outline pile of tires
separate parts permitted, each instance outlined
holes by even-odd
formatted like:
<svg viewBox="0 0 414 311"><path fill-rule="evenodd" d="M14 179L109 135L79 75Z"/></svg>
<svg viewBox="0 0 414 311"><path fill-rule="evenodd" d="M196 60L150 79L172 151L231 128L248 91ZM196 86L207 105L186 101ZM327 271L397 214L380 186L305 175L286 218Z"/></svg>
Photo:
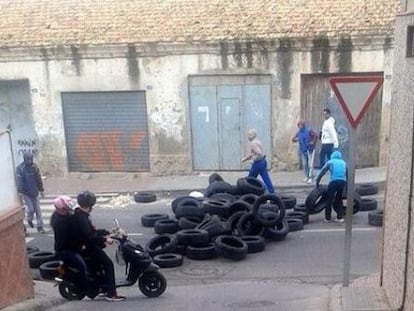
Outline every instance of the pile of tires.
<svg viewBox="0 0 414 311"><path fill-rule="evenodd" d="M182 257L187 257L194 260L207 260L220 257L236 261L242 260L250 253L257 253L265 250L265 241L283 241L290 231L300 230L308 219L307 213L299 211L286 212L286 205L290 209L295 208L296 198L291 196L280 197L273 194L264 194L265 188L261 181L253 177L240 178L235 186L226 182L217 174L212 174L209 179L209 183L203 197L179 196L172 201L171 206L173 217L166 214L146 214L141 217L142 226L153 227L156 235L145 244L145 250L152 256L155 263L164 268L178 266L183 263Z"/></svg>
<svg viewBox="0 0 414 311"><path fill-rule="evenodd" d="M27 246L26 249L28 255L29 265L31 269L39 269L40 278L43 280L54 280L57 275L58 277L58 268L60 265L60 261L56 260L56 256L53 252L45 251L39 251L39 248Z"/></svg>

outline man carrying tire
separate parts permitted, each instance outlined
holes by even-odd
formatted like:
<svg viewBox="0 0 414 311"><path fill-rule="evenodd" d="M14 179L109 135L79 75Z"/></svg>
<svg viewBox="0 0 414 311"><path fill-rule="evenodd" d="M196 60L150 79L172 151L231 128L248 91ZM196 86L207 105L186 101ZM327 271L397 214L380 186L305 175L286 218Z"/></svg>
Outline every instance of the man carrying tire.
<svg viewBox="0 0 414 311"><path fill-rule="evenodd" d="M347 177L347 164L342 158L341 152L337 151L334 151L331 156L330 160L324 165L319 173L316 178L316 186L318 189L321 178L325 175L326 172L330 171L330 181L328 187L327 194L328 198L327 203L325 209L325 222L331 222L332 204L335 204L335 209L337 213L337 217L336 222L340 223L344 223L343 214L344 209L342 203L342 196L344 189L346 185Z"/></svg>
<svg viewBox="0 0 414 311"><path fill-rule="evenodd" d="M269 175L267 171L267 165L266 156L264 153L263 148L261 143L257 137L256 129L250 129L248 132L247 137L250 142L250 154L242 158L242 163L249 160L253 160L253 162L249 172L249 177L253 177L257 178L259 174L262 178L268 192L273 194L275 191L272 182Z"/></svg>

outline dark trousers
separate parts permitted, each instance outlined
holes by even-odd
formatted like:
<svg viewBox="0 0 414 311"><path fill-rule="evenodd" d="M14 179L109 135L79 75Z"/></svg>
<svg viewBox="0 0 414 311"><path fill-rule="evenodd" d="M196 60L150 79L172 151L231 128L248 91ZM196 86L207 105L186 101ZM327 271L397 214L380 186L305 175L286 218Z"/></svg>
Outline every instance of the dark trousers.
<svg viewBox="0 0 414 311"><path fill-rule="evenodd" d="M269 175L267 171L267 162L265 158L262 159L257 161L254 161L250 169L249 174L248 176L258 178L256 177L260 174L261 177L269 193L274 193L275 191L271 180Z"/></svg>
<svg viewBox="0 0 414 311"><path fill-rule="evenodd" d="M320 161L320 165L319 168L321 169L328 160L330 160L330 158L334 148L334 145L332 144L323 144L322 143L319 157Z"/></svg>
<svg viewBox="0 0 414 311"><path fill-rule="evenodd" d="M102 281L102 287L110 297L116 294L115 282L115 278L114 267L112 261L102 249L96 248L91 250L86 253L87 255L92 261L94 265L99 266L103 269L104 273Z"/></svg>
<svg viewBox="0 0 414 311"><path fill-rule="evenodd" d="M86 288L87 277L86 279L87 272L87 268L84 260L79 253L78 253L71 251L60 251L62 252L57 252L57 257L60 259L67 265L79 271L75 275L75 282L78 286L81 291L84 291Z"/></svg>
<svg viewBox="0 0 414 311"><path fill-rule="evenodd" d="M331 218L332 205L334 205L334 208L337 214L337 219L342 219L343 217L344 209L343 205L342 196L345 186L346 186L346 182L342 180L334 180L329 183L327 193L328 198L327 203L325 210L325 219L330 220Z"/></svg>

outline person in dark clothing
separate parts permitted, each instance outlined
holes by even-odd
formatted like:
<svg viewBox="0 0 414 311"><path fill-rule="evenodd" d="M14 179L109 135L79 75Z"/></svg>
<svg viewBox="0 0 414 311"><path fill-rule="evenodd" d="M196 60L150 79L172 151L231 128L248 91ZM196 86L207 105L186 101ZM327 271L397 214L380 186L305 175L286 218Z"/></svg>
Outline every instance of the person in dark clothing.
<svg viewBox="0 0 414 311"><path fill-rule="evenodd" d="M332 204L334 204L337 214L337 218L336 222L340 223L344 222L343 216L344 206L343 208L342 196L344 189L346 185L347 177L347 164L342 158L341 152L335 150L332 154L330 159L322 168L316 179L316 187L320 187L319 186L320 181L326 172L330 171L330 181L328 185L328 189L327 193L328 197L328 201L325 210L325 222L330 222L331 218Z"/></svg>
<svg viewBox="0 0 414 311"><path fill-rule="evenodd" d="M79 207L76 208L73 217L73 225L74 223L73 237L81 251L93 261L96 264L101 266L104 270L103 283L103 288L106 292L106 299L110 301L120 301L125 300L125 297L117 295L115 285L115 275L113 263L103 250L107 244L112 244L113 240L107 235L111 234L105 229L96 229L91 221L90 216L92 209L96 202L96 197L92 192L84 191L77 196L77 200Z"/></svg>
<svg viewBox="0 0 414 311"><path fill-rule="evenodd" d="M80 254L79 254L77 245L72 237L73 231L72 219L71 215L74 204L73 200L67 196L58 196L54 201L55 210L52 215L50 221L51 226L54 232L54 247L57 258L63 261L67 265L78 270L78 273L75 274L75 281L81 291L85 290L87 272L87 268L84 260Z"/></svg>
<svg viewBox="0 0 414 311"><path fill-rule="evenodd" d="M16 179L18 191L20 197L26 206L26 213L28 225L32 228L34 227L33 222L34 213L35 215L36 213L37 229L39 233L44 233L42 215L40 205L39 196L39 192L43 198L44 194L44 189L41 176L40 171L38 167L33 161L33 155L30 153L25 153L23 156L23 162L17 166L16 171Z"/></svg>

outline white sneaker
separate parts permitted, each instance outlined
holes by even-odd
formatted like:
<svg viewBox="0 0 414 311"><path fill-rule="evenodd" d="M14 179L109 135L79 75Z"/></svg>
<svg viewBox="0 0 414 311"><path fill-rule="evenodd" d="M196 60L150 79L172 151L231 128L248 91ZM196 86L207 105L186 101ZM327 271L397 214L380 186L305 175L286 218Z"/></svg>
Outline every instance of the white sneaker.
<svg viewBox="0 0 414 311"><path fill-rule="evenodd" d="M324 219L325 224L326 223L329 223L333 220L329 219Z"/></svg>
<svg viewBox="0 0 414 311"><path fill-rule="evenodd" d="M343 218L341 219L336 219L335 222L340 223L344 223L344 219Z"/></svg>
<svg viewBox="0 0 414 311"><path fill-rule="evenodd" d="M303 182L307 182L308 178L306 177L302 179Z"/></svg>
<svg viewBox="0 0 414 311"><path fill-rule="evenodd" d="M309 184L313 183L312 182L312 178L308 178L306 182Z"/></svg>

